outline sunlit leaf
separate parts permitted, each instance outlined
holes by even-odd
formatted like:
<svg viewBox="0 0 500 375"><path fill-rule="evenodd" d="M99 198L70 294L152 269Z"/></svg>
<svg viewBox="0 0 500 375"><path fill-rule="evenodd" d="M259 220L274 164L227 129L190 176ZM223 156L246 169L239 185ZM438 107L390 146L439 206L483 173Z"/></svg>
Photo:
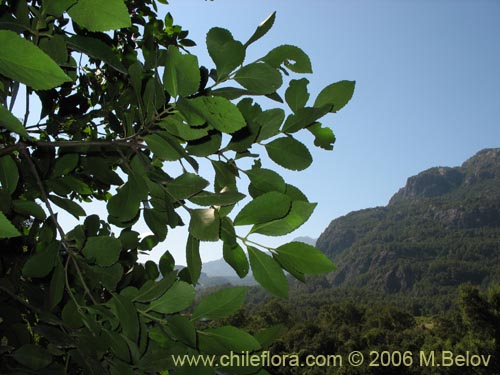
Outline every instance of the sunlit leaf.
<svg viewBox="0 0 500 375"><path fill-rule="evenodd" d="M237 312L242 307L246 297L247 291L247 287L234 287L224 289L204 297L196 307L193 312L191 319L196 320L204 319L211 320L222 319L230 316Z"/></svg>
<svg viewBox="0 0 500 375"><path fill-rule="evenodd" d="M315 101L314 106L319 108L323 106L328 105L332 106L331 112L336 112L343 108L350 100L353 95L355 87L355 81L349 81L345 80L330 85L324 88L318 95Z"/></svg>
<svg viewBox="0 0 500 375"><path fill-rule="evenodd" d="M247 89L258 94L271 94L281 87L282 83L282 76L276 69L269 65L261 62L262 63L252 63L241 68L235 73L234 79L240 84Z"/></svg>
<svg viewBox="0 0 500 375"><path fill-rule="evenodd" d="M68 11L68 13L75 22L80 26L94 32L101 32L123 28L131 26L131 19L127 8L123 0L108 0L104 1L98 0L79 0L78 3L71 7Z"/></svg>
<svg viewBox="0 0 500 375"><path fill-rule="evenodd" d="M296 139L289 137L283 137L274 140L265 145L267 153L272 160L282 167L292 170L303 170L310 166L312 162L312 157L306 146Z"/></svg>
<svg viewBox="0 0 500 375"><path fill-rule="evenodd" d="M288 281L280 265L269 255L253 247L247 246L251 267L255 280L267 290L271 293L279 297L286 298L288 297Z"/></svg>

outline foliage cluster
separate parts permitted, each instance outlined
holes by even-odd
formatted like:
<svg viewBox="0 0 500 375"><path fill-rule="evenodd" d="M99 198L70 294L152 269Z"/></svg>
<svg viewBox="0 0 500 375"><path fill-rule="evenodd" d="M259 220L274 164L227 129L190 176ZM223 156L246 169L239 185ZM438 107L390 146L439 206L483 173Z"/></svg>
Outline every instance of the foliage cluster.
<svg viewBox="0 0 500 375"><path fill-rule="evenodd" d="M216 68L207 70L186 48L194 44L182 27L175 25L171 14L159 19L155 0L5 0L0 3L0 195L0 373L115 374L183 373L184 369L174 369L169 353L226 353L229 349L259 351L264 344L243 330L233 326L204 329L202 321L226 317L241 307L247 290L238 287L207 296L192 310L201 264L199 250L201 241L221 241L225 259L242 278L251 270L256 280L271 293L285 298L289 292L284 270L303 281L305 274L320 274L332 270L333 265L317 248L295 242L272 248L253 242L252 234L279 236L292 232L308 219L315 207L297 187L287 184L278 172L263 166L262 153L278 166L301 172L313 162L309 149L296 136L302 132L310 133L316 146L330 151L335 140L333 132L318 121L326 115L341 109L353 95L354 82L342 81L325 87L309 106L308 79L288 79L283 101L279 91L289 73L312 73L309 57L298 47L282 44L251 63L245 62L246 50L269 31L275 21L275 13L265 20L244 44L234 38L228 30L216 27L207 32L206 46ZM167 240L169 231L185 224L189 232L186 248L187 267L177 272L172 255L167 250L158 263L139 264L138 255ZM86 214L84 202L104 201L108 217ZM65 228L56 207L82 221L75 228ZM141 239L133 226L142 219L154 234ZM278 108L263 109L253 98L267 98L278 103ZM13 113L24 91L25 114L21 120ZM41 102L40 120L32 122L34 96ZM232 369L239 373L267 373L257 368ZM211 183L205 177L215 175Z"/></svg>

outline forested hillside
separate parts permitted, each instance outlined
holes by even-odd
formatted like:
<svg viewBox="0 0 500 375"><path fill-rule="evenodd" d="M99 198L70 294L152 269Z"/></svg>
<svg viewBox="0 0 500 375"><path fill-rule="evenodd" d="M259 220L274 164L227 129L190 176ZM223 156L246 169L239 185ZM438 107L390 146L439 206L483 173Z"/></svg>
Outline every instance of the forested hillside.
<svg viewBox="0 0 500 375"><path fill-rule="evenodd" d="M394 195L387 206L372 208L354 212L332 221L317 241L317 246L337 264L337 270L331 273L320 283L332 285L339 292L345 288L358 291L358 296L369 291L369 295L378 294L389 300L412 299L416 313L447 308L455 297L457 288L460 284L467 283L484 287L500 279L500 149L484 149L458 167L435 167L409 178L405 187Z"/></svg>

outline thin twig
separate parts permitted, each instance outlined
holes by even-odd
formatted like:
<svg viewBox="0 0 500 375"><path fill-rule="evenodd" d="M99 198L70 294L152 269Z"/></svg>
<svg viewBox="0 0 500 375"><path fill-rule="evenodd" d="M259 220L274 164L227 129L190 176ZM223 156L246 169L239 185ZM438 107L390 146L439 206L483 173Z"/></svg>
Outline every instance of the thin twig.
<svg viewBox="0 0 500 375"><path fill-rule="evenodd" d="M23 123L23 126L26 127L27 125L28 120L30 111L29 112L30 100L30 96L29 89L26 85L25 90L26 90L25 107L25 111Z"/></svg>

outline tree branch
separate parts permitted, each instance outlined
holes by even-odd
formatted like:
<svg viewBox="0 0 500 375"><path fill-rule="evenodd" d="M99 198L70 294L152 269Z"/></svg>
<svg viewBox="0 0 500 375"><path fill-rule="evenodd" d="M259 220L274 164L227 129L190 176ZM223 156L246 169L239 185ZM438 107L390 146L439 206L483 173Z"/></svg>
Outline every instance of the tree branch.
<svg viewBox="0 0 500 375"><path fill-rule="evenodd" d="M123 148L132 148L132 149L145 147L147 146L122 139L119 139L115 141L51 141L35 141L19 142L13 145L4 148L0 148L0 157L10 154L15 151L22 151L28 147L51 148L67 148L90 147L100 147Z"/></svg>

